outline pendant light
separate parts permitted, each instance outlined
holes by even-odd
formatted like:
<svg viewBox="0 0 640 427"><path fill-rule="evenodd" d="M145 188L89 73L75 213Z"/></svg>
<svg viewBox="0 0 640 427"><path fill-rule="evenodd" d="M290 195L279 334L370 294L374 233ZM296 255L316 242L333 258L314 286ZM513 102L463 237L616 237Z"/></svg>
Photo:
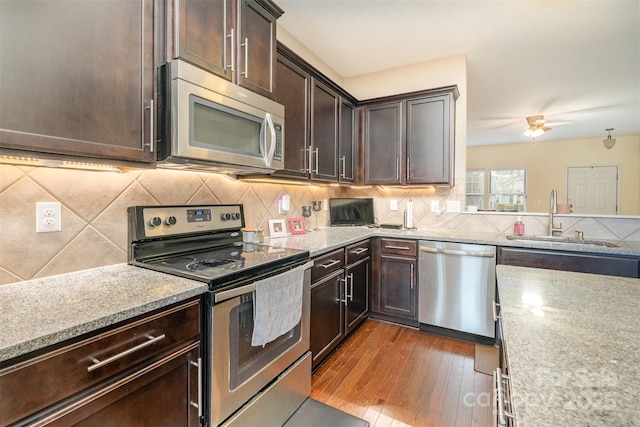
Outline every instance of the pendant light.
<svg viewBox="0 0 640 427"><path fill-rule="evenodd" d="M605 148L610 149L615 145L616 139L611 137L611 136L610 132L615 129L613 128L606 128L608 129L604 129L608 132L608 134L607 138L603 139L603 144Z"/></svg>

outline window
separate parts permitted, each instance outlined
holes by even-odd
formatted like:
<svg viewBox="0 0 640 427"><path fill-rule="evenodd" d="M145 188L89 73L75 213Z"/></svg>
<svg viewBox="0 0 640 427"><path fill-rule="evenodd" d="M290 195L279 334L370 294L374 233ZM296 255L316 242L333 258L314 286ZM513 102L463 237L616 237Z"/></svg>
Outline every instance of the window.
<svg viewBox="0 0 640 427"><path fill-rule="evenodd" d="M479 210L483 210L484 206L485 170L467 170L466 175L466 206L477 206Z"/></svg>
<svg viewBox="0 0 640 427"><path fill-rule="evenodd" d="M524 211L526 208L526 169L506 169L502 170L489 170L490 183L489 206L489 210L515 212Z"/></svg>

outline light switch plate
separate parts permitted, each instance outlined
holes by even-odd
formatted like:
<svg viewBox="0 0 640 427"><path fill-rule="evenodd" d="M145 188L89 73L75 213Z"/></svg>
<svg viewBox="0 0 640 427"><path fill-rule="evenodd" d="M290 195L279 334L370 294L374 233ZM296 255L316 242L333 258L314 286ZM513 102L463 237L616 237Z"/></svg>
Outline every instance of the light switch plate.
<svg viewBox="0 0 640 427"><path fill-rule="evenodd" d="M394 199L390 200L390 210L393 211L397 211L398 209L398 201Z"/></svg>

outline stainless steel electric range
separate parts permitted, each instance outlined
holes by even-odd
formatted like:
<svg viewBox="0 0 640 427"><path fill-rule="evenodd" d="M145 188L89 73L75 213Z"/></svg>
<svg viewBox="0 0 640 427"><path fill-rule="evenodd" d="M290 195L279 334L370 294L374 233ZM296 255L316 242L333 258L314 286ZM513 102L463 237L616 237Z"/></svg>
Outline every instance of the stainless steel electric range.
<svg viewBox="0 0 640 427"><path fill-rule="evenodd" d="M205 331L205 365L203 382L206 386L207 403L202 414L205 426L232 425L282 425L310 394L311 358L309 350L310 270L309 251L243 242L241 229L245 226L243 204L229 205L169 206L137 206L129 208L129 264L208 283L210 292L205 296L206 306ZM251 342L254 325L255 281L278 278L297 268L304 269L301 318L293 328L264 345L254 346Z"/></svg>

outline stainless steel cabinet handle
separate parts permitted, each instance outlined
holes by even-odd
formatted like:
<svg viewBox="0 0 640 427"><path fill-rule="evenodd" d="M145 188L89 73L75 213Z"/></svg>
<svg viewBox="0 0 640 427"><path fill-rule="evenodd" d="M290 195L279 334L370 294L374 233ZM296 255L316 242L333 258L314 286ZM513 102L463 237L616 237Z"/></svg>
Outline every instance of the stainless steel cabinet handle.
<svg viewBox="0 0 640 427"><path fill-rule="evenodd" d="M414 289L415 279L415 269L414 264L410 264L410 282L411 280L410 287L412 289Z"/></svg>
<svg viewBox="0 0 640 427"><path fill-rule="evenodd" d="M311 148L311 147L307 149L304 149L309 152L308 159L308 173L311 174L312 174L312 166L311 166L313 162L313 152Z"/></svg>
<svg viewBox="0 0 640 427"><path fill-rule="evenodd" d="M429 253L442 254L462 256L483 257L493 257L496 253L493 251L468 251L445 249L434 248L422 246L420 248L421 251Z"/></svg>
<svg viewBox="0 0 640 427"><path fill-rule="evenodd" d="M342 155L340 158L340 169L341 167L340 177L345 178L346 178L346 155Z"/></svg>
<svg viewBox="0 0 640 427"><path fill-rule="evenodd" d="M407 170L406 172L407 180L410 180L411 176L410 175L411 168L410 167L410 157L407 157Z"/></svg>
<svg viewBox="0 0 640 427"><path fill-rule="evenodd" d="M244 75L245 79L248 79L248 51L249 49L248 38L244 38L244 43L241 44L241 47L244 47L244 72L241 72L241 75Z"/></svg>
<svg viewBox="0 0 640 427"><path fill-rule="evenodd" d="M409 250L412 248L408 247L401 246L389 245L385 245L385 248L388 249L405 250Z"/></svg>
<svg viewBox="0 0 640 427"><path fill-rule="evenodd" d="M328 263L324 264L320 264L319 267L321 267L325 269L329 268L335 265L340 263L340 261L338 260L330 260Z"/></svg>
<svg viewBox="0 0 640 427"><path fill-rule="evenodd" d="M340 299L340 302L347 306L348 302L348 294L347 289L348 275L347 277L341 278L340 281L344 284L343 291L344 299Z"/></svg>
<svg viewBox="0 0 640 427"><path fill-rule="evenodd" d="M314 173L317 174L318 174L319 170L319 148L316 147L314 150L315 158L315 168Z"/></svg>
<svg viewBox="0 0 640 427"><path fill-rule="evenodd" d="M155 135L154 128L154 100L150 98L149 111L150 109L149 118L149 124L150 122L149 131L150 135L149 140L150 153L154 153L154 138L155 140L154 133Z"/></svg>
<svg viewBox="0 0 640 427"><path fill-rule="evenodd" d="M498 316L497 309L498 306L500 306L500 304L495 302L496 301L492 301L492 307L493 317L494 321L496 321L502 317Z"/></svg>
<svg viewBox="0 0 640 427"><path fill-rule="evenodd" d="M350 286L350 291L348 295L347 293L347 298L351 301L353 301L353 292L354 280L353 273L350 273L347 277L349 278Z"/></svg>
<svg viewBox="0 0 640 427"><path fill-rule="evenodd" d="M507 376L502 374L501 368L496 368L496 370L494 373L494 378L496 394L496 401L498 416L498 420L497 418L498 425L507 425L507 418L515 418L515 415L506 411L505 408L505 403L508 403L504 393L503 386L503 380L507 380L510 378Z"/></svg>
<svg viewBox="0 0 640 427"><path fill-rule="evenodd" d="M396 180L399 181L400 181L400 158L397 157L396 160Z"/></svg>
<svg viewBox="0 0 640 427"><path fill-rule="evenodd" d="M165 338L165 334L155 337L149 335L145 335L148 340L136 346L101 361L92 357L91 360L94 364L88 367L86 371L91 372L97 369L115 361L135 352L154 344Z"/></svg>
<svg viewBox="0 0 640 427"><path fill-rule="evenodd" d="M202 398L203 394L202 387L202 363L200 357L197 362L190 361L191 366L197 366L198 372L198 402L194 402L190 401L190 405L196 407L198 410L198 417L202 417Z"/></svg>
<svg viewBox="0 0 640 427"><path fill-rule="evenodd" d="M356 255L359 255L363 253L368 251L368 248L359 248L352 251L350 252Z"/></svg>
<svg viewBox="0 0 640 427"><path fill-rule="evenodd" d="M235 59L234 38L234 30L232 27L230 30L230 34L226 36L226 37L230 39L230 49L229 49L231 53L230 58L231 56L231 61L229 65L227 65L226 58L226 43L225 41L224 55L223 53L224 67L226 69L230 69L232 73L234 70Z"/></svg>

